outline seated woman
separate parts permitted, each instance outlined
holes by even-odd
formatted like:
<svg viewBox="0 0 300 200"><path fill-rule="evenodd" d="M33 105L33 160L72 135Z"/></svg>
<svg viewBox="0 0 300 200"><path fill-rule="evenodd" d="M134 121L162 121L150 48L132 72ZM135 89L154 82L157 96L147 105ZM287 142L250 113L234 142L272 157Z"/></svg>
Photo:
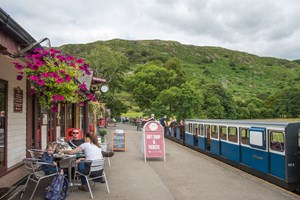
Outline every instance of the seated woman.
<svg viewBox="0 0 300 200"><path fill-rule="evenodd" d="M69 147L70 145L72 149L76 149L79 146L85 142L86 141L82 138L79 138L79 130L77 129L73 129L72 134L72 138L68 141ZM106 151L102 151L102 156L105 157L112 157L114 154L114 152L110 151L111 152ZM99 146L98 144L97 142L97 146ZM95 137L97 137L96 135Z"/></svg>
<svg viewBox="0 0 300 200"><path fill-rule="evenodd" d="M80 152L84 152L85 156L85 158L78 158L80 159L76 160L76 164L78 164L78 170L82 173L86 173L88 169L89 166L86 165L86 163L81 163L79 162L83 160L87 160L94 161L92 160L102 159L103 157L101 152L101 148L99 148L98 144L98 140L94 135L90 133L86 133L85 136L85 142L74 149L70 150L61 150L62 153L73 154L79 153ZM81 190L83 190L88 191L86 179L83 177L81 177L81 183L82 185L78 188ZM104 170L101 170L100 174L102 174L102 171ZM102 179L100 182L104 182Z"/></svg>

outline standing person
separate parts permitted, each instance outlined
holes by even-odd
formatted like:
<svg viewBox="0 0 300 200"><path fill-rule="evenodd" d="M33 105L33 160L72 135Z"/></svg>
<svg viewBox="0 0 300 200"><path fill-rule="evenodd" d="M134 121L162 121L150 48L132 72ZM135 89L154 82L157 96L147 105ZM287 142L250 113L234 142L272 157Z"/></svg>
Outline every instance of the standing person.
<svg viewBox="0 0 300 200"><path fill-rule="evenodd" d="M165 135L168 127L167 120L166 122L167 115L164 115L160 121L160 123L163 127L164 133Z"/></svg>
<svg viewBox="0 0 300 200"><path fill-rule="evenodd" d="M87 173L89 166L88 167L87 163L80 163L80 161L87 160L94 161L92 160L102 159L103 157L101 152L101 148L99 148L98 144L98 140L95 135L94 135L90 133L86 133L85 136L85 142L74 149L70 150L61 150L61 152L69 154L75 154L80 152L84 152L85 158L81 158L77 159L75 163L78 164L78 170L82 173ZM87 182L87 180L82 175L81 180L81 184L83 185L79 186L80 191L81 190L88 191ZM100 170L98 173L102 174L103 170ZM100 182L104 183L106 182L102 179Z"/></svg>
<svg viewBox="0 0 300 200"><path fill-rule="evenodd" d="M149 119L146 121L156 121L155 116L155 114L151 114Z"/></svg>
<svg viewBox="0 0 300 200"><path fill-rule="evenodd" d="M46 147L46 153L45 151L42 155L41 161L47 163L52 164L54 165L42 165L42 170L44 171L45 175L49 175L55 173L57 173L59 168L56 166L58 165L57 162L54 161L54 147L50 142ZM63 170L61 170L62 175L63 174Z"/></svg>

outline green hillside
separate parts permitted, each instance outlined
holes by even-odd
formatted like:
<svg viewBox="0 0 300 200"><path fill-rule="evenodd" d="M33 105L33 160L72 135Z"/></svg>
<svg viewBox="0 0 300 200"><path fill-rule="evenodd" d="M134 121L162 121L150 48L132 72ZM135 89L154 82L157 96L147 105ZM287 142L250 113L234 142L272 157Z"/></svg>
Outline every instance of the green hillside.
<svg viewBox="0 0 300 200"><path fill-rule="evenodd" d="M90 53L93 49L99 46L104 46L123 54L128 58L131 70L138 64L142 64L149 61L158 60L165 61L170 58L175 57L181 60L185 71L190 78L199 79L201 84L214 83L221 83L229 92L233 94L235 98L246 98L261 93L267 93L282 88L286 86L295 84L300 78L300 63L297 61L290 61L281 59L266 57L261 57L243 52L235 51L218 47L213 47L186 45L173 41L149 40L134 41L116 39L107 41L99 41L87 44L69 44L60 47L63 51L78 56L84 57Z"/></svg>

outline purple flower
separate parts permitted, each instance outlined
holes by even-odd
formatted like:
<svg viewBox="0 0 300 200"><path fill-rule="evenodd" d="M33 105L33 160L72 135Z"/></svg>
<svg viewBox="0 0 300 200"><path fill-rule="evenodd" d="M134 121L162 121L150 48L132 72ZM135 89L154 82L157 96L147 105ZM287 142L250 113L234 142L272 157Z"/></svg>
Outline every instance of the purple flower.
<svg viewBox="0 0 300 200"><path fill-rule="evenodd" d="M31 89L30 92L31 95L35 94L35 90L33 89Z"/></svg>
<svg viewBox="0 0 300 200"><path fill-rule="evenodd" d="M83 71L85 70L85 67L83 66L79 66L79 69Z"/></svg>
<svg viewBox="0 0 300 200"><path fill-rule="evenodd" d="M38 70L39 67L35 65L34 65L30 68L33 70Z"/></svg>
<svg viewBox="0 0 300 200"><path fill-rule="evenodd" d="M21 80L23 79L23 76L21 75L17 75L16 79L20 81Z"/></svg>
<svg viewBox="0 0 300 200"><path fill-rule="evenodd" d="M60 73L65 74L65 71L63 70L59 70Z"/></svg>
<svg viewBox="0 0 300 200"><path fill-rule="evenodd" d="M84 106L86 104L84 102L80 102L80 106Z"/></svg>
<svg viewBox="0 0 300 200"><path fill-rule="evenodd" d="M85 71L87 75L91 75L91 73L87 68Z"/></svg>

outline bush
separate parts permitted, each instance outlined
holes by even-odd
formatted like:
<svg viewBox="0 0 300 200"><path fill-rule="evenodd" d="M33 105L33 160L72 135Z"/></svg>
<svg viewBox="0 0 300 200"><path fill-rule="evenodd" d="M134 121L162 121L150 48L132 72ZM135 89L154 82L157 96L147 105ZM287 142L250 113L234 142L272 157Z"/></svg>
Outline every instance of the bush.
<svg viewBox="0 0 300 200"><path fill-rule="evenodd" d="M101 137L105 137L103 136L107 135L107 130L105 129L99 129L99 132L98 132Z"/></svg>

